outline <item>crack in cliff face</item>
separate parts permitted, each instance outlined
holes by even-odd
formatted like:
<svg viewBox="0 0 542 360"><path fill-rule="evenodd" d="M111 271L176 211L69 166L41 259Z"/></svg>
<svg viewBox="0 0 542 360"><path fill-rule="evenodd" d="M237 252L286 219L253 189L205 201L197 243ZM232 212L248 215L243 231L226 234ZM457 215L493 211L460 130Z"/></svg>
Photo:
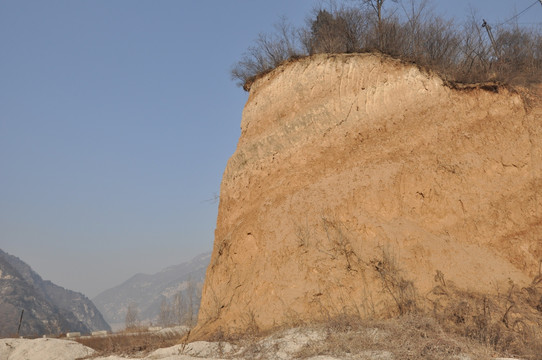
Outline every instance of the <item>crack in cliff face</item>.
<svg viewBox="0 0 542 360"><path fill-rule="evenodd" d="M243 113L241 137L236 152L229 161L222 181L214 251L204 288L198 332L234 332L255 325L262 329L298 321L310 321L345 311L357 311L367 316L388 316L394 299L382 291L380 273L356 267L354 259L364 265L382 256L382 249L392 252L405 278L422 294L434 286L434 273L438 270L458 286L491 293L496 285L510 280L524 285L538 268L540 228L532 225L542 222L538 193L542 185L541 173L542 149L542 125L532 113L526 113L522 96L505 88L489 91L475 87L463 92L446 87L441 79L402 62L374 54L329 55L318 55L287 64L255 82ZM247 308L251 311L250 324L245 321ZM349 229L342 232L329 229Z"/></svg>

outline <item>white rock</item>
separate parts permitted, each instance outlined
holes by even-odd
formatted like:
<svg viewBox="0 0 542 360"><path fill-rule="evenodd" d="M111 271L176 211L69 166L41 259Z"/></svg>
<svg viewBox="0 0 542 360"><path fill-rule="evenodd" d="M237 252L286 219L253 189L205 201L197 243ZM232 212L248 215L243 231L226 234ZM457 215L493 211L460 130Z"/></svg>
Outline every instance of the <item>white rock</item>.
<svg viewBox="0 0 542 360"><path fill-rule="evenodd" d="M0 339L0 360L71 360L88 356L95 354L94 350L74 341L57 339L44 338L32 339Z"/></svg>
<svg viewBox="0 0 542 360"><path fill-rule="evenodd" d="M231 344L222 342L215 342L197 341L190 343L186 344L182 350L182 354L202 358L221 356L223 354L227 354L232 352L233 348Z"/></svg>

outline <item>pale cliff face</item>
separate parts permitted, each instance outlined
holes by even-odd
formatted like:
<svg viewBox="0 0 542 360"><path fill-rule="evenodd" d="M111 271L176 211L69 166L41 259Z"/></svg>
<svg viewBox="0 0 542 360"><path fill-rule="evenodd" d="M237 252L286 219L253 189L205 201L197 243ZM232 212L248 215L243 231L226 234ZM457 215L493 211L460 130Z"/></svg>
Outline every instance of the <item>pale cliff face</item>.
<svg viewBox="0 0 542 360"><path fill-rule="evenodd" d="M242 132L236 152L229 161L223 177L214 249L204 288L198 327L202 333L220 329L225 332L241 331L254 325L265 328L306 320L325 318L341 312L354 312L363 316L388 316L397 312L394 301L382 287L380 267L392 262L403 278L413 281L418 294L426 294L434 285L437 270L459 287L489 293L510 279L524 285L539 271L538 262L542 257L542 198L536 193L542 188L542 128L539 108L528 110L520 96L503 89L497 93L479 89L457 91L444 86L441 79L395 60L372 54L319 55L282 66L253 84L241 123Z"/></svg>

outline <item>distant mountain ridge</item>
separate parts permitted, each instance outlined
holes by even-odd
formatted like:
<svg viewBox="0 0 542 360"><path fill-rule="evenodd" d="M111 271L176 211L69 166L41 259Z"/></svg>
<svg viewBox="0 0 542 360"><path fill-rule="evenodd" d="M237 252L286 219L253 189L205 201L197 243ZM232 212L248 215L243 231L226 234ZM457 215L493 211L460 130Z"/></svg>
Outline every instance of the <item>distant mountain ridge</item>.
<svg viewBox="0 0 542 360"><path fill-rule="evenodd" d="M8 336L16 334L21 312L24 308L24 313L20 333L22 335L58 334L73 331L84 333L89 333L96 330L111 330L110 326L104 319L96 307L87 297L80 293L65 289L49 281L44 280L27 264L15 256L0 250L0 320L0 336Z"/></svg>
<svg viewBox="0 0 542 360"><path fill-rule="evenodd" d="M196 305L193 310L197 313L201 295L201 290L206 270L210 260L211 252L198 255L189 261L174 266L170 266L155 274L137 274L121 284L102 292L93 299L93 301L109 323L114 327L121 328L124 324L128 306L133 304L137 305L139 320L143 323L156 323L163 300L172 301L176 294L185 294L191 285L195 289Z"/></svg>

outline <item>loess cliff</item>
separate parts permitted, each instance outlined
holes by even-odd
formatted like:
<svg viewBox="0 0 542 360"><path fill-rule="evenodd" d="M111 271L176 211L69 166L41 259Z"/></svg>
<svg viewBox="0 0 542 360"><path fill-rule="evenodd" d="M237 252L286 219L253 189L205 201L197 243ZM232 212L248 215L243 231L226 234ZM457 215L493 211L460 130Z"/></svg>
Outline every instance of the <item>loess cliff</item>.
<svg viewBox="0 0 542 360"><path fill-rule="evenodd" d="M542 110L535 100L501 86L483 86L454 89L437 76L412 65L374 53L343 55L317 55L288 63L252 83L242 119L240 140L223 176L214 247L204 286L197 332L202 338L218 331L231 334L252 328L265 329L307 321L317 321L348 312L367 317L389 317L401 312L402 297L427 297L438 281L452 283L459 288L484 293L496 292L512 282L525 287L538 274L542 252Z"/></svg>

